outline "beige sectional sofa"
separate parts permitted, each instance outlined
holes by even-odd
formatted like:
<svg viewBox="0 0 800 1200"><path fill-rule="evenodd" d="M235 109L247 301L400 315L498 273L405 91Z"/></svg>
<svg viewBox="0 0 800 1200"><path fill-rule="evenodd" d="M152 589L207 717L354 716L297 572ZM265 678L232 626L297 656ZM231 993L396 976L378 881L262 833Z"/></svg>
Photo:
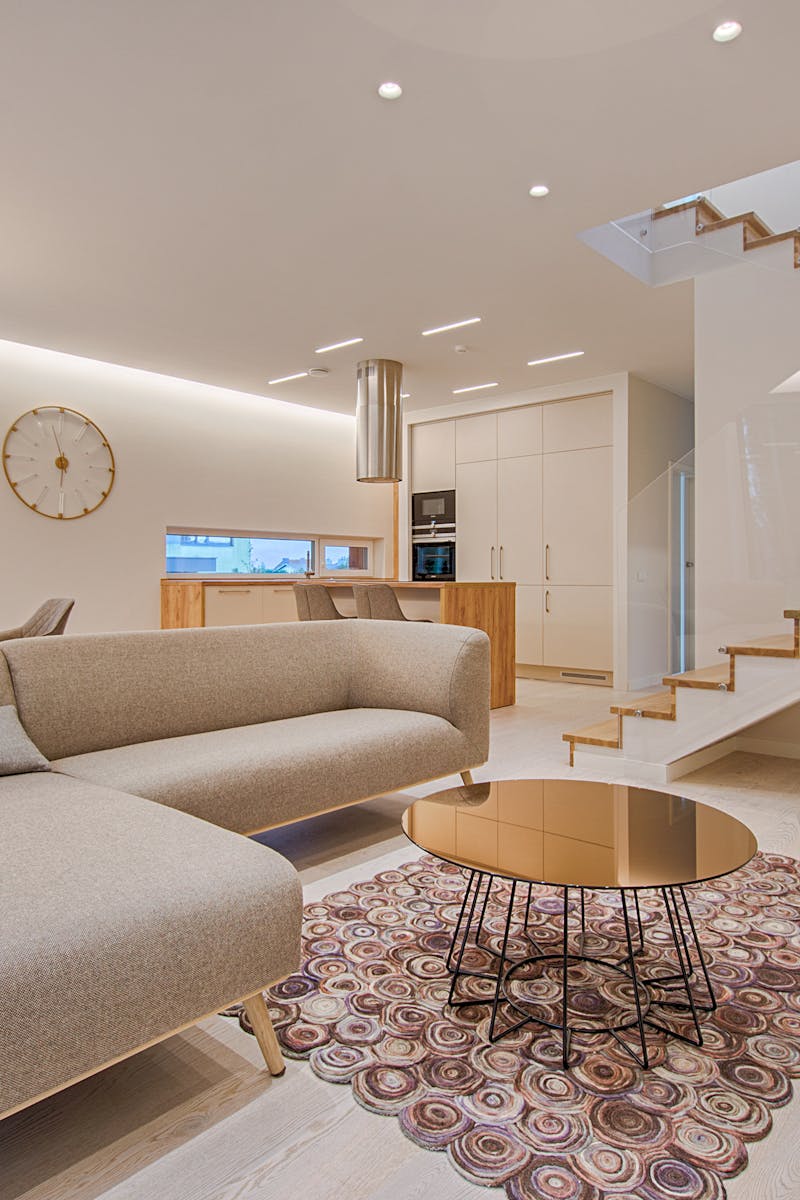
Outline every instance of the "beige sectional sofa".
<svg viewBox="0 0 800 1200"><path fill-rule="evenodd" d="M260 990L298 966L302 895L297 873L278 853L240 836L479 765L488 757L489 647L486 635L468 628L350 621L249 627L92 635L14 641L0 647L0 705L14 705L26 734L50 762L50 769L0 777L0 1029L0 1115L14 1111L243 998L271 1071L280 1074L283 1064Z"/></svg>

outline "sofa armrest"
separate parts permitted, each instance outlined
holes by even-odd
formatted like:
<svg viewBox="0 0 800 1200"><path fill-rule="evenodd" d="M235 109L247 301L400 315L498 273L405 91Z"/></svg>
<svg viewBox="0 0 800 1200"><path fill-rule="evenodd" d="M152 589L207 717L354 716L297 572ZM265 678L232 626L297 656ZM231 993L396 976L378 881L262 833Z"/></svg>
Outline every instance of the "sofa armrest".
<svg viewBox="0 0 800 1200"><path fill-rule="evenodd" d="M474 766L487 761L489 750L490 683L490 643L486 633L471 627L372 620L352 622L355 649L350 668L349 707L389 708L424 712L444 718L464 734L474 751Z"/></svg>
<svg viewBox="0 0 800 1200"><path fill-rule="evenodd" d="M4 641L17 639L22 637L22 627L14 628L0 631L0 642Z"/></svg>

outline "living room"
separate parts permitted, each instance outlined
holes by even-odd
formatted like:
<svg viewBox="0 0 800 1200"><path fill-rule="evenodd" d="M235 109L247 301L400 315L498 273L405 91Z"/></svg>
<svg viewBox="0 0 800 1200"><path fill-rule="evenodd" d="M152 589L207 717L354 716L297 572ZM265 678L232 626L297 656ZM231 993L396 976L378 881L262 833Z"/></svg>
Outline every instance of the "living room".
<svg viewBox="0 0 800 1200"><path fill-rule="evenodd" d="M206 1015L249 994L235 986L153 1036L34 1090L0 1125L8 1198L257 1196L476 1197L488 1186L513 1196L790 1197L796 1187L799 1105L790 1101L794 1065L800 707L792 660L744 653L742 642L784 641L800 596L793 472L800 272L756 261L776 244L651 288L588 246L580 235L638 212L649 239L666 207L793 162L793 5L678 3L668 11L571 3L533 13L526 4L306 4L18 6L8 13L3 57L6 256L0 341L0 424L11 453L19 419L42 407L74 411L110 457L112 482L66 521L6 459L0 513L7 563L0 627L12 632L50 596L75 599L64 637L41 639L44 670L21 638L8 642L11 693L0 691L57 777L82 757L87 786L111 786L98 755L126 753L126 794L158 800L143 783L169 767L183 798L159 820L191 820L270 857L300 937L296 869L306 909L302 964L262 978L284 1076L263 1067L257 1014ZM413 898L452 933L464 899L451 857L429 881L433 837L403 813L444 789L495 788L468 803L517 805L500 784L531 779L539 790L523 807L556 805L554 781L598 786L585 820L645 787L712 811L753 832L760 854L713 885L695 882L699 939L692 940L680 889L642 901L643 927L686 934L695 1001L704 945L721 1008L701 1015L701 1047L634 1021L625 1036L647 1068L606 1035L568 1038L533 1023L487 1052L491 1003L443 1010L444 935L417 926ZM609 594L608 656L547 657L547 621L563 590L544 524L533 577L515 570L496 515L480 570L467 570L468 508L459 506L455 578L440 587L516 587L516 703L490 706L482 684L480 617L440 624L439 596L413 577L412 496L442 488L465 500L469 465L548 458L547 420L587 398L602 398L613 432L569 450L612 462L602 579L581 581ZM334 987L299 998L319 956L340 960L349 903L366 922L373 894L391 914L378 942L419 935L430 1026L381 1026L382 1057L370 1058L378 1030L341 1027ZM288 611L294 588L323 580L342 614L355 616L355 584L391 581L407 621L379 639L377 621L291 623L163 634L162 580L272 591ZM401 479L359 483L356 466L358 363L402 362ZM664 482L692 478L690 609L661 581L665 540L640 542L645 507ZM301 545L285 575L177 572L165 539L264 539ZM736 665L736 686L671 690L673 724L632 715L668 673ZM157 748L161 740L218 737L237 735L236 788L247 813L220 815L214 750ZM240 729L273 723L271 816L246 780L254 749ZM101 1009L126 1009L124 976L62 1025L74 1043L101 1041ZM175 637L176 658L149 661L151 699L120 656L123 637ZM589 926L625 939L619 898L586 887ZM488 929L502 943L504 886L483 859ZM264 700L255 667L261 634L286 638ZM55 903L67 873L57 830L40 814ZM154 831L149 888L179 879L180 852L162 857ZM503 445L503 419L540 422L544 441ZM468 1030L473 1078L447 1084L445 1068ZM675 659L665 635L675 602L692 615L677 641L694 661ZM561 740L614 715L619 744ZM229 841L207 846L208 887L221 887ZM371 566L344 568L325 546L361 547ZM773 881L781 893L754 933L745 923ZM734 1004L729 988L737 936L748 951ZM436 474L419 455L420 430L436 428ZM561 911L552 889L534 893L538 921ZM239 675L241 693L212 712L211 693ZM244 901L231 890L229 922L208 938L224 945ZM425 1078L413 1095L392 1097L394 1074ZM45 1058L46 1032L33 1022L27 1056ZM800 226L800 201L791 223L761 213L773 236ZM60 1007L74 1012L80 956L73 946L74 981ZM289 724L326 717L304 743ZM351 1018L372 1021L370 983ZM326 1045L303 1044L303 1031L328 1028ZM349 724L354 695L374 717ZM102 821L90 861L107 861ZM104 749L83 734L108 723ZM549 662L585 675L563 683ZM423 1003L406 978L397 997ZM735 1030L718 1013L753 1019Z"/></svg>

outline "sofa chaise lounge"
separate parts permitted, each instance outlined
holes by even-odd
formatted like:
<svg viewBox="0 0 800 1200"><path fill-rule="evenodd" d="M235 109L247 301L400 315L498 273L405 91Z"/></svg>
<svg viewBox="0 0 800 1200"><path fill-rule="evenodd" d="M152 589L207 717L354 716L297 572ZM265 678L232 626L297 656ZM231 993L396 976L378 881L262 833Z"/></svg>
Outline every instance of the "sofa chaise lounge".
<svg viewBox="0 0 800 1200"><path fill-rule="evenodd" d="M298 967L302 896L298 875L282 856L239 834L252 833L482 764L488 756L489 647L486 635L468 628L351 621L23 639L0 646L0 706L14 706L24 731L50 767L0 777L0 1115L6 1115L243 999L271 1072L279 1075L284 1067L261 990Z"/></svg>

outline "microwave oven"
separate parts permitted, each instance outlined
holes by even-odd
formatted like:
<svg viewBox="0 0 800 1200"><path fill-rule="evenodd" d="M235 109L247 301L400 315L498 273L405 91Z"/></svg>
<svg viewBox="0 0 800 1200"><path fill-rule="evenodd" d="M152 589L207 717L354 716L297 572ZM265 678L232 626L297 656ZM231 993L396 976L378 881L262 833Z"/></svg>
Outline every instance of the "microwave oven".
<svg viewBox="0 0 800 1200"><path fill-rule="evenodd" d="M434 536L446 532L453 539L455 535L456 521L455 490L416 493L412 495L412 536Z"/></svg>

